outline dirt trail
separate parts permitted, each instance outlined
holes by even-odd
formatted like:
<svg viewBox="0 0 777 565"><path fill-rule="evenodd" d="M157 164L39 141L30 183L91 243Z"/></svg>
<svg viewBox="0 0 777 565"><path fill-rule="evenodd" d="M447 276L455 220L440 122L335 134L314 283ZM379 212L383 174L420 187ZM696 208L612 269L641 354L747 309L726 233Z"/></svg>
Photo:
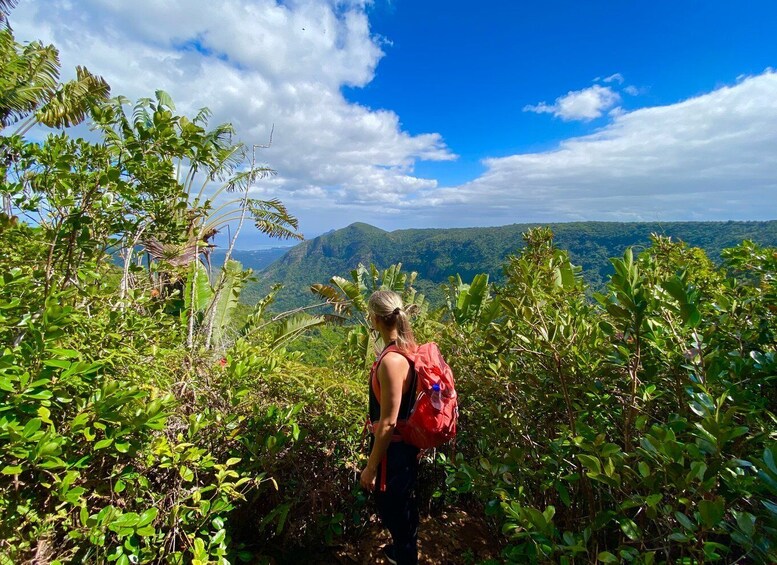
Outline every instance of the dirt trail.
<svg viewBox="0 0 777 565"><path fill-rule="evenodd" d="M476 564L488 559L498 559L499 551L496 540L483 519L459 509L450 509L435 516L422 516L419 528L419 563L425 565L445 565ZM378 523L374 523L365 532L359 541L336 548L328 555L315 562L323 564L362 565L386 563L381 554L382 547L390 542L390 535Z"/></svg>

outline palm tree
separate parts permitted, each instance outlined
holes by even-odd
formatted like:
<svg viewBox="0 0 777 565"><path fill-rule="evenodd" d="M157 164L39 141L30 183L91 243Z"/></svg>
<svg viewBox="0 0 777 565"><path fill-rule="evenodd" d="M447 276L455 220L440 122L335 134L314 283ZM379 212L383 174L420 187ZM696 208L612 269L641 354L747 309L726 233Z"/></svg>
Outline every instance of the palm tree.
<svg viewBox="0 0 777 565"><path fill-rule="evenodd" d="M11 29L0 30L0 130L33 113L47 100L54 96L57 89L59 76L59 62L58 51L51 45L45 46L37 41L21 47L15 40Z"/></svg>
<svg viewBox="0 0 777 565"><path fill-rule="evenodd" d="M10 28L0 30L0 132L12 124L18 124L13 136L24 136L37 122L52 128L68 127L82 122L93 105L108 98L110 88L101 77L93 75L84 67L76 67L76 78L65 83L59 83L60 64L58 51L51 45L44 45L36 41L23 46L17 43ZM9 159L13 161L13 155L9 155L7 144L0 145L0 159L7 171ZM0 11L4 20L16 1L0 0ZM3 194L3 206L6 214L11 215L11 199L9 195Z"/></svg>
<svg viewBox="0 0 777 565"><path fill-rule="evenodd" d="M0 30L0 130L19 121L20 123L14 135L23 135L38 122L53 128L68 127L83 122L92 104L108 98L110 89L105 80L80 66L76 68L76 78L64 83L59 82L60 69L59 54L54 45L44 45L36 41L23 46L17 43L10 29ZM0 0L0 13L5 10Z"/></svg>
<svg viewBox="0 0 777 565"><path fill-rule="evenodd" d="M4 22L9 27L8 16L11 10L17 5L18 0L0 0L0 22Z"/></svg>
<svg viewBox="0 0 777 565"><path fill-rule="evenodd" d="M120 97L101 107L95 117L96 126L105 134L106 142L125 171L126 181L140 197L134 199L135 207L126 214L131 220L123 239L125 266L121 295L123 299L130 285L129 270L130 260L138 244L157 265L157 271L164 275L158 282L188 280L183 290L190 294L186 299L189 321L189 346L194 346L196 319L202 319L206 346L210 346L217 318L216 313L222 292L230 278L228 267L235 241L246 218L250 217L258 230L273 237L303 239L298 232L298 222L278 199L261 200L249 198L249 190L259 180L276 173L271 168L256 164L256 145L249 165L245 144L233 142L234 128L228 123L207 130L209 110L203 109L192 119L176 115L172 99L163 91L157 91L154 99L141 99L133 106L131 116L124 110L130 101ZM207 291L209 299L203 300L204 285L192 281L210 281L210 253L214 246L211 239L232 222L238 223L216 284ZM144 159L137 163L138 151ZM241 196L229 198L229 193Z"/></svg>
<svg viewBox="0 0 777 565"><path fill-rule="evenodd" d="M354 320L357 324L348 336L349 354L352 360L364 366L368 365L371 359L370 352L375 345L375 336L371 333L368 318L368 299L373 292L379 290L392 290L402 295L404 304L411 314L421 314L429 307L424 295L417 292L412 286L416 279L418 272L402 273L402 263L395 264L382 271L378 270L374 264L370 264L369 269L360 263L350 274L350 280L339 276L331 277L329 285L317 284L311 286L311 291L317 296L333 307L337 315Z"/></svg>

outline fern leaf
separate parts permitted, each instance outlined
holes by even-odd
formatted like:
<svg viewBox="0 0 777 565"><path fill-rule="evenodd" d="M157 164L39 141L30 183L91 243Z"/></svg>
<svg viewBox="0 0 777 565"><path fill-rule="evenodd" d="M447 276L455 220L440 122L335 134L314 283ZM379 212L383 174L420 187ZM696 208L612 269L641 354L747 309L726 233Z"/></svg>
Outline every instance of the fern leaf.
<svg viewBox="0 0 777 565"><path fill-rule="evenodd" d="M272 348L276 349L295 339L309 329L324 324L327 320L322 316L314 316L304 313L298 313L284 319L281 323L277 325L273 334Z"/></svg>

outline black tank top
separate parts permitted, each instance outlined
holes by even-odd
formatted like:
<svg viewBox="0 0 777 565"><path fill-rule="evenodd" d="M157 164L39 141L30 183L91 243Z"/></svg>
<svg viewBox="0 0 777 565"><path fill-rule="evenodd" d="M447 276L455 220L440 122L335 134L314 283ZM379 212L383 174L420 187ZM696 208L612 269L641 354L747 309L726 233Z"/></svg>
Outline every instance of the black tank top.
<svg viewBox="0 0 777 565"><path fill-rule="evenodd" d="M380 404L373 388L373 375L377 373L379 364L376 360L370 372L369 385L369 420L374 423L380 419ZM402 420L407 419L414 400L415 384L415 376L412 362L410 362L410 370L414 372L411 379L411 385L406 393L403 393L400 406L398 419ZM392 342L387 347L395 344Z"/></svg>

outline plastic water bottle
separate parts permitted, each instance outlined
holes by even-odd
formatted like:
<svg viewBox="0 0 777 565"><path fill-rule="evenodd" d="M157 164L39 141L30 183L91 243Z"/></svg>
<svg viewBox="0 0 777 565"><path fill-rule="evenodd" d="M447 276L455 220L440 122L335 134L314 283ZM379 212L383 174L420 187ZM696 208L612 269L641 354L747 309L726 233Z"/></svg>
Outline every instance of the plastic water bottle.
<svg viewBox="0 0 777 565"><path fill-rule="evenodd" d="M439 383L435 383L432 385L432 389L430 397L430 401L433 407L437 410L442 410L443 402L442 404L441 392Z"/></svg>

